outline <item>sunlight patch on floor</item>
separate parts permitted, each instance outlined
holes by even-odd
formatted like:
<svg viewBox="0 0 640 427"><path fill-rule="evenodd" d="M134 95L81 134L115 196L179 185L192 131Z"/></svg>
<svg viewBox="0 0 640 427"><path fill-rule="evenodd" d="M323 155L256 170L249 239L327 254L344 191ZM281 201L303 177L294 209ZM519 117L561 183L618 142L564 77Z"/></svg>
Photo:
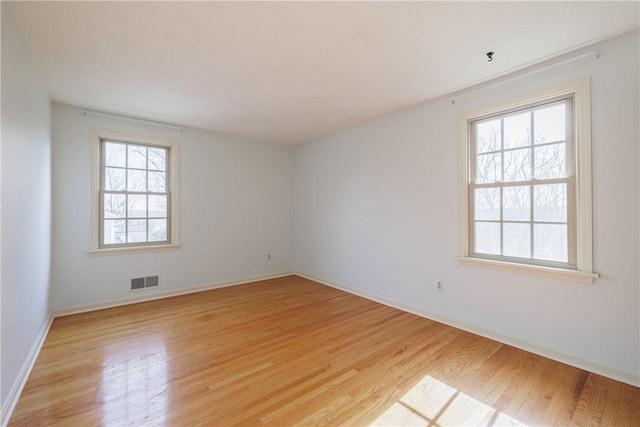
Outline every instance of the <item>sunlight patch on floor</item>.
<svg viewBox="0 0 640 427"><path fill-rule="evenodd" d="M371 426L458 426L462 425L469 426L525 426L527 425L485 404L430 376L426 376L371 424Z"/></svg>

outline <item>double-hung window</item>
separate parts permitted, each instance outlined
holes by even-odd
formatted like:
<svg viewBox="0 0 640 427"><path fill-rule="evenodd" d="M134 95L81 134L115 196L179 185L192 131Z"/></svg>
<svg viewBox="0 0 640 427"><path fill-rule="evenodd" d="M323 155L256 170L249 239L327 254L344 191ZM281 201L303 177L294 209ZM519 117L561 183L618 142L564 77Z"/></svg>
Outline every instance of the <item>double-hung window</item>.
<svg viewBox="0 0 640 427"><path fill-rule="evenodd" d="M460 119L461 137L461 207L461 249L463 262L502 269L517 270L568 279L589 281L596 277L591 270L591 211L589 93L588 78L577 82L513 101L462 114Z"/></svg>
<svg viewBox="0 0 640 427"><path fill-rule="evenodd" d="M177 246L177 204L176 183L178 147L175 141L137 136L118 134L106 131L94 131L94 193L92 214L92 252L106 252L147 249L156 250Z"/></svg>

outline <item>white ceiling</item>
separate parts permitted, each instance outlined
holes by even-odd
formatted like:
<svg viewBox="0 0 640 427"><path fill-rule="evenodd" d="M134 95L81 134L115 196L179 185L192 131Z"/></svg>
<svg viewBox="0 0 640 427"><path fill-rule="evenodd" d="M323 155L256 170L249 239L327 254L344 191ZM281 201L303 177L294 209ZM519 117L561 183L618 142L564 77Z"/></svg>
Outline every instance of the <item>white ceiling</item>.
<svg viewBox="0 0 640 427"><path fill-rule="evenodd" d="M219 131L265 141L290 144L304 142L407 107L556 55L639 27L639 2L471 2L13 2L11 8L53 101L130 116ZM484 53L495 50L494 60L488 63Z"/></svg>

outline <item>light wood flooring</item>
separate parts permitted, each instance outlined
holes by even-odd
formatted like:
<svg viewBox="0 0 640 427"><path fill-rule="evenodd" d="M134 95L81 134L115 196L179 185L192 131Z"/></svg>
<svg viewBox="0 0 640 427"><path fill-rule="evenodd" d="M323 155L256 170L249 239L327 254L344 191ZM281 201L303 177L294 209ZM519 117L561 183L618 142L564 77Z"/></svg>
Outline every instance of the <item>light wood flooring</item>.
<svg viewBox="0 0 640 427"><path fill-rule="evenodd" d="M282 278L58 318L54 322L11 419L10 426L62 425L67 426L124 425L214 426L365 425L563 425L640 426L640 389L599 376L294 276Z"/></svg>

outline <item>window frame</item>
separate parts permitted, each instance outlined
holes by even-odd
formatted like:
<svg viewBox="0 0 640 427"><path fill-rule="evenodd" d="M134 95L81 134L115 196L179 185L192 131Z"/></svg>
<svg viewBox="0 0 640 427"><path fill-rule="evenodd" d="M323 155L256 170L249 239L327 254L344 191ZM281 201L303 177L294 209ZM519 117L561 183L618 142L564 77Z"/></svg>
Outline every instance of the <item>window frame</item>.
<svg viewBox="0 0 640 427"><path fill-rule="evenodd" d="M593 272L592 239L592 205L590 77L584 77L577 80L531 94L460 113L458 117L459 205L459 263L465 265L587 283L591 283L599 276ZM472 201L473 173L475 158L472 129L472 123L491 117L503 115L564 99L572 97L572 106L573 120L571 132L573 137L572 158L567 158L568 166L573 172L573 194L568 190L568 214L567 223L573 221L574 237L574 266L534 260L524 263L516 258L501 256L479 256L471 252L473 220L470 216L470 205Z"/></svg>
<svg viewBox="0 0 640 427"><path fill-rule="evenodd" d="M179 242L179 201L178 188L179 142L174 140L138 135L99 129L91 129L91 151L92 157L90 227L90 248L88 252L91 255L104 255L130 253L140 253L175 250L182 246ZM111 245L103 246L100 241L104 225L101 199L103 191L102 183L105 166L103 156L103 141L108 141L162 148L166 149L168 153L166 167L167 178L166 185L166 192L170 201L167 216L167 227L168 241L156 243L147 241L138 243L129 243L121 245Z"/></svg>

